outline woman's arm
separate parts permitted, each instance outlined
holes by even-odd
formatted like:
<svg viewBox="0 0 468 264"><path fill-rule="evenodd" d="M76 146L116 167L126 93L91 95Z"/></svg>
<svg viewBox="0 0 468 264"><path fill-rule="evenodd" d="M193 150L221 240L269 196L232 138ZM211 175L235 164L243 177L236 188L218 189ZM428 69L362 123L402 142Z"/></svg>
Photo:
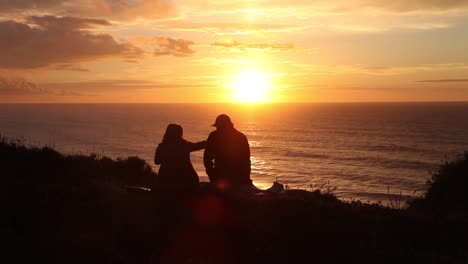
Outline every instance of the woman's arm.
<svg viewBox="0 0 468 264"><path fill-rule="evenodd" d="M206 141L201 141L196 143L189 142L188 141L189 145L190 152L200 150L205 149L206 145Z"/></svg>

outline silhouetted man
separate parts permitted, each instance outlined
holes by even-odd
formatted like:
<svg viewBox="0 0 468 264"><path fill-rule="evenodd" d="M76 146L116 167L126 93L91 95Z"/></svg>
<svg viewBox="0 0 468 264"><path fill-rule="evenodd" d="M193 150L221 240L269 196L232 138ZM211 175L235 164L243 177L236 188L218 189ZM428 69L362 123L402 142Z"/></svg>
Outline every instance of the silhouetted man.
<svg viewBox="0 0 468 264"><path fill-rule="evenodd" d="M209 134L204 154L204 163L207 174L211 182L222 188L240 185L253 185L250 176L251 167L250 156L250 150L248 141L245 135L234 128L230 118L226 114L221 114L216 119L214 125L217 129Z"/></svg>

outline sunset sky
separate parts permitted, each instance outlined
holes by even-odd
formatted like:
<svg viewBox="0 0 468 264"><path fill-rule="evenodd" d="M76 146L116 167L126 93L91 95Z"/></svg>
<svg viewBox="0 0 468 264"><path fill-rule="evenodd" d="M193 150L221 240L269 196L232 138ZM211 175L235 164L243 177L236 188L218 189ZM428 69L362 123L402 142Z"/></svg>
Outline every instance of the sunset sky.
<svg viewBox="0 0 468 264"><path fill-rule="evenodd" d="M30 102L63 103L73 102L82 103L112 102L127 103L182 103L256 101L277 102L434 101L468 101L468 0L321 0L237 1L201 0L175 1L153 0L24 0L20 1L0 0L0 103Z"/></svg>

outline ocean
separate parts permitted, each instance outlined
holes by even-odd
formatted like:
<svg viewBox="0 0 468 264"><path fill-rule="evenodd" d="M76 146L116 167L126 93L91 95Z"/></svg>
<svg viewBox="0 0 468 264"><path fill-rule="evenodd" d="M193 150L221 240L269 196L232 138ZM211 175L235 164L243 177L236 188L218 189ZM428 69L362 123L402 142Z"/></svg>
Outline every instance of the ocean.
<svg viewBox="0 0 468 264"><path fill-rule="evenodd" d="M0 104L0 134L9 138L22 139L27 145L42 146L47 145L65 153L96 153L114 158L132 156L138 156L146 160L157 171L158 167L153 164L154 151L169 123L178 123L184 127L184 138L193 142L205 140L213 129L212 124L218 114L224 113L230 115L235 127L248 137L251 149L253 183L260 188L268 188L276 180L293 189L298 188L311 190L317 188L332 192L342 199L369 202L387 201L390 193L400 198L415 197L422 194L427 187L426 182L437 169L442 162L462 156L464 151L468 149L468 103L312 103L307 104L267 104L249 105L227 104ZM202 181L207 181L202 159L203 151L192 152L192 162Z"/></svg>

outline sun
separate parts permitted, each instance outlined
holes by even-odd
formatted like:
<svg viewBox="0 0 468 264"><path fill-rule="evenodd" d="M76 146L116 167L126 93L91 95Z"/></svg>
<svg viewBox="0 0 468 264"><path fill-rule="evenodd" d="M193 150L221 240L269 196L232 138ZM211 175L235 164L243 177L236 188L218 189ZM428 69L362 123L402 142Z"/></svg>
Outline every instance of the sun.
<svg viewBox="0 0 468 264"><path fill-rule="evenodd" d="M271 83L267 75L257 70L252 69L243 71L237 74L234 79L227 87L231 89L233 98L235 101L245 103L255 103L264 102L268 100L269 90L271 90Z"/></svg>

